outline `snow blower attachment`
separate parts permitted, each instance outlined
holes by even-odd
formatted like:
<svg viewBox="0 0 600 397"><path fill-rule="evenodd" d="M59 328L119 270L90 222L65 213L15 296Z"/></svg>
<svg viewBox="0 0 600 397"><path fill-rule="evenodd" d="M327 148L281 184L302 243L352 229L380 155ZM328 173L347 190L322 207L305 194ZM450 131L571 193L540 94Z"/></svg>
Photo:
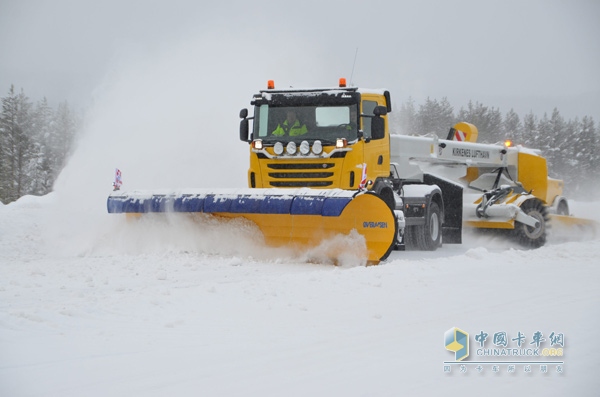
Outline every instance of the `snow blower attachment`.
<svg viewBox="0 0 600 397"><path fill-rule="evenodd" d="M324 240L339 235L347 235L354 229L364 238L367 250L367 261L374 264L386 258L394 247L398 231L397 216L378 196L372 193L351 192L338 189L328 190L298 189L294 190L272 189L249 189L244 191L234 190L204 191L200 190L184 193L153 193L135 192L127 193L115 192L108 197L108 213L124 213L135 216L147 213L167 213L171 212L193 214L205 213L218 217L231 218L242 217L255 223L263 234L267 244L274 246L285 246L299 248L310 248L318 246ZM332 252L332 257L339 253Z"/></svg>
<svg viewBox="0 0 600 397"><path fill-rule="evenodd" d="M563 181L549 177L546 159L536 150L513 145L510 141L499 144L487 144L477 143L478 131L474 125L462 122L451 128L446 141L435 137L391 136L392 159L400 164L404 179L413 178L425 181L434 175L438 178L452 180L463 186L463 201L462 205L463 223L468 228L509 231L519 244L527 248L538 248L546 243L548 230L551 224L562 230L584 229L588 232L595 233L595 222L570 215L567 199L563 195Z"/></svg>

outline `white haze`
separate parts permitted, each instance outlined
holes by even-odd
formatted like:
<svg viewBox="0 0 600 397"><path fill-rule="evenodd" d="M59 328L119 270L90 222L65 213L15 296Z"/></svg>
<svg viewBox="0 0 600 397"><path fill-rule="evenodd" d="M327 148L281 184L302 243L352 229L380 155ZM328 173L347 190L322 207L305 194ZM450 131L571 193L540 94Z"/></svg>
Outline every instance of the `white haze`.
<svg viewBox="0 0 600 397"><path fill-rule="evenodd" d="M248 86L252 92L267 79L273 78L287 85L329 85L343 75L361 86L389 88L397 105L412 97L419 104L429 98L447 98L457 111L471 100L499 109L504 113L513 108L522 116L531 111L540 117L557 107L566 119L589 115L600 121L600 82L597 71L600 67L599 29L600 5L597 1L515 0L484 2L472 0L439 1L382 0L372 4L357 0L338 2L307 0L299 4L261 0L251 2L236 0L209 3L186 0L162 2L116 1L27 1L5 0L0 3L0 89L4 92L13 84L35 100L45 96L51 101L59 102L66 99L75 109L88 104L93 89L122 54L167 55L163 48L173 42L190 42L202 34L207 42L188 47L190 54L202 55L210 63L223 61L217 72L227 68L236 85L253 82ZM205 77L215 83L218 74Z"/></svg>
<svg viewBox="0 0 600 397"><path fill-rule="evenodd" d="M139 225L126 223L122 218L107 214L106 199L111 191L115 168L122 170L123 190L134 190L247 187L248 144L239 140L239 109L250 106L251 95L264 87L270 77L284 82L294 70L289 68L272 76L265 76L260 65L249 62L256 54L255 48L241 47L235 40L222 36L218 42L201 35L176 43L164 44L153 55L128 53L116 60L113 70L97 90L94 104L86 116L84 130L71 157L56 183L53 202L54 210L46 215L48 250L76 254L112 251L137 253L160 250L188 251L262 257L266 255L290 258L298 254L292 251L267 249L255 238L257 231L249 232L236 223L232 225L215 225L211 219L198 217L193 221L184 218L163 220L144 219ZM365 243L353 235L339 241L330 241L310 252L301 254L305 261L327 261L325 247L346 246L338 260L341 264L364 263L364 258L357 254ZM219 57L206 56L218 53Z"/></svg>

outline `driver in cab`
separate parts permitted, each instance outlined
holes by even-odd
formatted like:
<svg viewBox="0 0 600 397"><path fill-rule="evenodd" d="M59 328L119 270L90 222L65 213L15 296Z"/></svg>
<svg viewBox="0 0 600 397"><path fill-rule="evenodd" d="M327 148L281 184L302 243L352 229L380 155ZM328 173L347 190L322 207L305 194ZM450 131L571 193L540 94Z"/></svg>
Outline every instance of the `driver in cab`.
<svg viewBox="0 0 600 397"><path fill-rule="evenodd" d="M286 120L282 123L280 123L277 127L272 133L272 135L279 136L289 135L290 136L297 136L306 134L308 130L305 124L300 122L297 118L296 112L292 110L287 110Z"/></svg>

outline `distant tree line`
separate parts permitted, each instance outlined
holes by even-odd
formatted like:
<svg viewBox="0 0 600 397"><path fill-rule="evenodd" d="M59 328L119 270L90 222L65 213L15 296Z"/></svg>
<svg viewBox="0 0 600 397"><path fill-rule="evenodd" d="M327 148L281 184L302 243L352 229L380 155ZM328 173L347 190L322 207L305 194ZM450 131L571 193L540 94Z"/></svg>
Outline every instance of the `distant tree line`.
<svg viewBox="0 0 600 397"><path fill-rule="evenodd" d="M549 117L546 113L540 118L531 112L522 118L512 109L505 114L494 108L471 102L456 113L446 97L440 101L428 99L418 107L411 98L390 114L392 129L395 133L415 135L435 134L445 139L450 127L460 120L475 124L479 131L479 142L490 143L500 142L509 139L526 147L540 149L548 161L550 175L564 180L568 197L585 196L600 178L596 176L600 162L600 125L597 129L591 117L586 116L581 119L565 120L555 108ZM50 192L72 149L75 137L81 126L81 117L70 109L66 102L61 103L54 110L45 98L33 104L23 91L17 93L12 85L6 96L1 98L2 106L0 117L0 201L6 204L26 195L43 195Z"/></svg>
<svg viewBox="0 0 600 397"><path fill-rule="evenodd" d="M66 102L60 103L57 108L53 109L45 98L33 104L23 91L16 93L12 84L7 95L1 98L2 109L0 116L0 201L5 204L12 202L25 195L43 195L50 192L59 173L63 168L72 148L74 139L81 123L81 118L71 110Z"/></svg>
<svg viewBox="0 0 600 397"><path fill-rule="evenodd" d="M545 114L540 118L531 112L522 118L512 109L504 114L498 109L486 106L478 102L470 102L456 113L447 98L437 99L428 99L418 107L411 98L391 113L391 125L396 133L414 135L436 134L441 138L446 139L449 128L461 120L474 124L479 130L478 142L487 143L502 142L509 138L515 144L534 149L539 149L548 161L549 175L565 181L565 196L572 198L576 196L582 198L598 191L595 182L600 181L598 174L600 162L600 126L596 127L593 118L588 116L566 120L562 117L558 109L554 109L551 115Z"/></svg>

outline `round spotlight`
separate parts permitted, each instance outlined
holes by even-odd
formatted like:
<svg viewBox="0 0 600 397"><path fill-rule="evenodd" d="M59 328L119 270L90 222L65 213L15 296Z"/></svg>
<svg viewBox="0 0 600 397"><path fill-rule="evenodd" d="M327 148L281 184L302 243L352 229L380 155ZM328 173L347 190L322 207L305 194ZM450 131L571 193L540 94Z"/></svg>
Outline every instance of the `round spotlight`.
<svg viewBox="0 0 600 397"><path fill-rule="evenodd" d="M289 142L286 147L286 151L289 155L293 155L296 153L297 149L296 143L294 142Z"/></svg>
<svg viewBox="0 0 600 397"><path fill-rule="evenodd" d="M279 156L283 154L284 150L284 147L282 143L280 142L276 142L273 149L274 149L274 153Z"/></svg>
<svg viewBox="0 0 600 397"><path fill-rule="evenodd" d="M308 142L308 141L304 140L306 141L302 141L300 145L300 153L303 155L308 155L310 151L310 146Z"/></svg>
<svg viewBox="0 0 600 397"><path fill-rule="evenodd" d="M321 141L317 140L313 143L312 150L312 151L315 155L319 155L322 153L323 149Z"/></svg>

